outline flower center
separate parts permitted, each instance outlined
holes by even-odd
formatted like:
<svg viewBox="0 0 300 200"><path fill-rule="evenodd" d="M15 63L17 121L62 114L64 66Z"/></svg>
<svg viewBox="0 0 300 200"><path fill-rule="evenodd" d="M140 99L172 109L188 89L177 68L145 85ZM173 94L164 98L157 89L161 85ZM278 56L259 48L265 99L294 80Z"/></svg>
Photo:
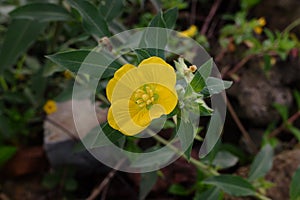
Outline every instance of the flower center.
<svg viewBox="0 0 300 200"><path fill-rule="evenodd" d="M154 92L155 90L149 84L145 84L140 88L135 91L133 97L134 101L140 108L144 108L145 107L149 110L158 98L158 94L155 94Z"/></svg>

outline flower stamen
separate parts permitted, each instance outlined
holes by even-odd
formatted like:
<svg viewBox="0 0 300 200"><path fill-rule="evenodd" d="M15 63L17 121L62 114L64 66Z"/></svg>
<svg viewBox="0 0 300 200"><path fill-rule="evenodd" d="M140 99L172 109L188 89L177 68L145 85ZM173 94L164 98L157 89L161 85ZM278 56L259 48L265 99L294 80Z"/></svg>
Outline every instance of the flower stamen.
<svg viewBox="0 0 300 200"><path fill-rule="evenodd" d="M145 85L138 89L134 92L134 100L137 105L141 108L147 107L145 108L149 109L151 108L151 107L154 103L157 98L156 99L157 95L154 92L149 85L145 84L147 85Z"/></svg>

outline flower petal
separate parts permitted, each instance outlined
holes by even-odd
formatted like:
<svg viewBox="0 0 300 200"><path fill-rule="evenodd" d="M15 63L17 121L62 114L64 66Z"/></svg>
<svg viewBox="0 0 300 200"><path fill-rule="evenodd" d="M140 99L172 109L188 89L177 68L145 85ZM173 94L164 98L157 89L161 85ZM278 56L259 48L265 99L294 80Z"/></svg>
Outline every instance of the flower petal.
<svg viewBox="0 0 300 200"><path fill-rule="evenodd" d="M110 126L115 129L118 130L119 130L119 127L116 122L113 116L112 111L112 106L111 106L108 111L107 120Z"/></svg>
<svg viewBox="0 0 300 200"><path fill-rule="evenodd" d="M113 91L111 91L112 95L111 96L111 102L113 102L122 99L130 99L132 95L137 89L145 84L145 78L143 78L143 75L140 69L139 71L138 68L136 68L129 71L125 74L118 80L117 81L114 86Z"/></svg>
<svg viewBox="0 0 300 200"><path fill-rule="evenodd" d="M118 80L120 80L122 76L128 72L129 71L136 68L134 65L128 64L123 65L120 69L119 69L115 72L114 77L108 82L106 90L106 94L109 101L111 102L113 92L116 84L117 84Z"/></svg>
<svg viewBox="0 0 300 200"><path fill-rule="evenodd" d="M138 70L140 70L142 74L143 78L143 81L144 79L146 83L153 83L162 85L170 89L170 90L174 88L176 83L176 74L173 68L163 64L157 63L148 63L150 64L145 64L139 65Z"/></svg>
<svg viewBox="0 0 300 200"><path fill-rule="evenodd" d="M162 105L158 104L154 104L156 105L153 105L149 111L149 113L151 120L161 117L164 114L166 114L166 110L165 109Z"/></svg>
<svg viewBox="0 0 300 200"><path fill-rule="evenodd" d="M135 103L130 100L122 99L117 101L116 101L112 104L110 108L111 112L111 116L108 117L109 123L112 127L120 131L124 134L130 136L135 135L139 133L146 128L150 124L151 120L149 116L149 111L146 109L137 109L137 107Z"/></svg>
<svg viewBox="0 0 300 200"><path fill-rule="evenodd" d="M178 99L177 94L174 87L170 89L165 87L166 86L160 85L158 84L155 89L155 91L159 96L157 101L156 104L158 104L164 107L165 113L163 114L168 114L172 112L176 106L177 104Z"/></svg>
<svg viewBox="0 0 300 200"><path fill-rule="evenodd" d="M151 57L142 61L138 66L139 68L141 65L150 64L159 64L167 66L173 69L173 67L167 63L161 58L159 57L154 56L152 57Z"/></svg>

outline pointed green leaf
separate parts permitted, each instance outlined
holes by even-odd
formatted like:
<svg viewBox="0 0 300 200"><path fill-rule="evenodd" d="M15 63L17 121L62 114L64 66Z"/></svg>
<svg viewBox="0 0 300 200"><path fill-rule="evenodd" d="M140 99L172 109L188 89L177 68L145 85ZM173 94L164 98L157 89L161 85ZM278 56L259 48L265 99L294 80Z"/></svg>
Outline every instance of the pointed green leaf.
<svg viewBox="0 0 300 200"><path fill-rule="evenodd" d="M4 165L16 152L17 150L17 148L13 146L0 146L0 167Z"/></svg>
<svg viewBox="0 0 300 200"><path fill-rule="evenodd" d="M122 13L123 7L124 9L123 1L117 0L101 0L100 3L99 7L99 11L106 21L110 22L111 21Z"/></svg>
<svg viewBox="0 0 300 200"><path fill-rule="evenodd" d="M149 51L150 50L142 49L135 49L134 51L136 52L137 56L138 63L142 62L142 60L149 58L152 56Z"/></svg>
<svg viewBox="0 0 300 200"><path fill-rule="evenodd" d="M216 176L210 177L203 182L206 184L213 185L227 193L233 196L246 196L255 195L255 190L251 184L246 180L238 176L230 175L218 175L220 176Z"/></svg>
<svg viewBox="0 0 300 200"><path fill-rule="evenodd" d="M284 122L286 122L288 119L288 115L289 115L288 111L288 107L287 106L276 103L273 104L273 105L276 110L278 111Z"/></svg>
<svg viewBox="0 0 300 200"><path fill-rule="evenodd" d="M205 87L206 83L205 84L206 79L210 76L212 69L213 65L213 61L212 58L211 58L201 66L198 69L195 74L193 79L192 80L190 84L194 90L195 92L199 92Z"/></svg>
<svg viewBox="0 0 300 200"><path fill-rule="evenodd" d="M68 0L68 1L80 14L82 16L83 22L82 21L83 26L87 32L99 38L106 36L110 36L110 33L106 22L104 18L98 11L96 7L88 1L84 0Z"/></svg>
<svg viewBox="0 0 300 200"><path fill-rule="evenodd" d="M27 19L34 20L42 22L57 21L67 21L72 20L72 18L66 10L61 6L55 4L45 3L32 3L34 4L29 4L19 7L11 12L10 15L12 18L23 19Z"/></svg>
<svg viewBox="0 0 300 200"><path fill-rule="evenodd" d="M213 187L205 191L200 193L201 192L197 192L193 200L221 200L223 195L222 194L219 188L215 187Z"/></svg>
<svg viewBox="0 0 300 200"><path fill-rule="evenodd" d="M200 158L204 158L215 146L219 140L220 136L222 132L223 126L222 118L218 110L215 110L211 116L211 121L210 119L208 130L205 137L202 145L199 152L199 156Z"/></svg>
<svg viewBox="0 0 300 200"><path fill-rule="evenodd" d="M100 127L98 127L93 128L82 140L82 141L86 147L90 149L94 148L101 147L114 144L117 144L119 141L121 139L125 136L118 131L112 128L107 124L109 123L105 123L101 125L101 130Z"/></svg>
<svg viewBox="0 0 300 200"><path fill-rule="evenodd" d="M300 92L296 90L294 92L294 97L296 101L298 110L300 110Z"/></svg>
<svg viewBox="0 0 300 200"><path fill-rule="evenodd" d="M238 160L238 158L234 155L227 151L219 151L216 155L212 163L216 168L221 169L225 169L233 166L237 164Z"/></svg>
<svg viewBox="0 0 300 200"><path fill-rule="evenodd" d="M192 144L195 136L194 129L192 123L187 120L189 119L184 119L180 120L180 123L178 123L177 132L178 137L180 141L181 147L188 159L191 157Z"/></svg>
<svg viewBox="0 0 300 200"><path fill-rule="evenodd" d="M300 140L300 130L294 126L290 124L287 124L287 129L296 137L299 142Z"/></svg>
<svg viewBox="0 0 300 200"><path fill-rule="evenodd" d="M155 184L157 180L158 176L156 171L154 171L152 172L142 173L141 176L140 188L139 195L139 199L141 200L145 199L147 195L148 195L152 188Z"/></svg>
<svg viewBox="0 0 300 200"><path fill-rule="evenodd" d="M217 94L225 90L226 89L230 88L233 82L231 81L224 81L221 79L213 77L208 77L206 80L207 89L208 89L210 96L216 94Z"/></svg>
<svg viewBox="0 0 300 200"><path fill-rule="evenodd" d="M253 181L266 175L267 172L271 169L273 161L273 153L274 155L273 148L268 144L265 146L264 146L256 156L250 168L249 176L248 180Z"/></svg>
<svg viewBox="0 0 300 200"><path fill-rule="evenodd" d="M166 23L164 19L164 16L162 11L159 11L161 12L157 12L159 13L153 18L149 24L149 27L157 27L166 28Z"/></svg>
<svg viewBox="0 0 300 200"><path fill-rule="evenodd" d="M168 190L169 193L172 194L176 195L185 196L189 195L190 191L189 191L184 187L178 184L172 184L170 188Z"/></svg>
<svg viewBox="0 0 300 200"><path fill-rule="evenodd" d="M29 47L37 38L40 33L46 28L47 24L48 23L43 23L31 20L25 19L14 19L10 25L9 26L1 48L0 55L0 74L3 73L4 69L10 67L15 64L15 63L19 56L25 52Z"/></svg>
<svg viewBox="0 0 300 200"><path fill-rule="evenodd" d="M290 193L290 200L299 200L300 198L300 167L298 167L298 168L294 174L292 178L292 182L291 180L289 195Z"/></svg>
<svg viewBox="0 0 300 200"><path fill-rule="evenodd" d="M71 51L59 53L47 56L46 57L55 63L62 67L64 67L75 73L82 67L84 69L83 71L91 76L99 78L101 75L104 79L104 77L108 77L114 74L114 73L120 66L121 65L117 62L113 60L115 59L110 55L105 53L100 53L95 51L81 50L74 50L76 51Z"/></svg>
<svg viewBox="0 0 300 200"><path fill-rule="evenodd" d="M165 28L172 29L175 27L176 22L178 14L178 8L176 7L174 8L172 8L163 13L163 17L165 22Z"/></svg>

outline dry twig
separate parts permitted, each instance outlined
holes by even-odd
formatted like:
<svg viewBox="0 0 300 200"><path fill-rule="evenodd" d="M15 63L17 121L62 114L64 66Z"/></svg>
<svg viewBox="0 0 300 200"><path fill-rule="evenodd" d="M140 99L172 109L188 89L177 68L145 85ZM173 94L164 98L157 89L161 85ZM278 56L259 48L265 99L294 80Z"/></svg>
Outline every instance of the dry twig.
<svg viewBox="0 0 300 200"><path fill-rule="evenodd" d="M246 143L249 147L253 153L255 153L257 152L257 148L255 144L249 135L249 134L246 130L242 123L241 122L230 102L227 97L226 102L227 100L227 106L230 113L235 122L236 123L244 138Z"/></svg>
<svg viewBox="0 0 300 200"><path fill-rule="evenodd" d="M273 131L269 134L269 138L275 137L276 136L285 129L286 125L286 123L282 123L281 126L280 126ZM292 115L287 121L287 123L291 124L300 117L300 109L299 111Z"/></svg>
<svg viewBox="0 0 300 200"><path fill-rule="evenodd" d="M104 179L97 187L95 187L90 195L86 200L93 200L97 198L102 191L109 183L116 173L117 171L122 165L125 161L125 159L123 159L119 161L115 166Z"/></svg>
<svg viewBox="0 0 300 200"><path fill-rule="evenodd" d="M212 6L210 11L207 17L206 18L204 23L201 29L200 33L201 35L205 35L208 29L209 25L211 22L211 21L213 18L216 12L219 7L222 0L216 0Z"/></svg>

